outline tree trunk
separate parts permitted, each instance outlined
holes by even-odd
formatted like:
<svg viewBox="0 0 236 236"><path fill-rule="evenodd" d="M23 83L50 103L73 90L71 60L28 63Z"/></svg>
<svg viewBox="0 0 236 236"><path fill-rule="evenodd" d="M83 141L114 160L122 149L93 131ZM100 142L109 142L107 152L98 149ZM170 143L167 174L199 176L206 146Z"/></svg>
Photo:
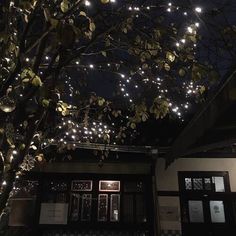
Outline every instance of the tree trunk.
<svg viewBox="0 0 236 236"><path fill-rule="evenodd" d="M16 172L12 170L9 170L6 174L5 178L4 178L6 182L6 185L2 187L3 189L3 190L0 196L0 215L2 214L4 209L6 208L9 197L12 190L16 175Z"/></svg>

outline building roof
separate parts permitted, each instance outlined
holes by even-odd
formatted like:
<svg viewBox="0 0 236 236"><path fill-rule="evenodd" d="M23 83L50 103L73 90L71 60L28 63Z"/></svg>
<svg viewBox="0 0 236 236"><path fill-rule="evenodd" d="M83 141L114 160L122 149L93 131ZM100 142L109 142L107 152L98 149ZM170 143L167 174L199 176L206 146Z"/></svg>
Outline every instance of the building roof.
<svg viewBox="0 0 236 236"><path fill-rule="evenodd" d="M235 156L233 147L236 145L236 70L234 66L234 69L228 73L226 78L212 98L208 100L194 116L173 143L172 147L165 157L167 166L173 162L176 158L183 157L230 157Z"/></svg>

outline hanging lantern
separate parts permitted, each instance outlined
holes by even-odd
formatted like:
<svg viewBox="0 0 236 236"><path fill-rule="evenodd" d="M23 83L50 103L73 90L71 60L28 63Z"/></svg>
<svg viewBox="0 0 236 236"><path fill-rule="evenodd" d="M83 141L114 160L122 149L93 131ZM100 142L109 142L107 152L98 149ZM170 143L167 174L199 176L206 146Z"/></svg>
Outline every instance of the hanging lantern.
<svg viewBox="0 0 236 236"><path fill-rule="evenodd" d="M8 96L6 96L8 95L4 96L1 98L0 99L0 109L4 112L9 113L13 111L14 109L15 111L16 105L16 104L14 100Z"/></svg>

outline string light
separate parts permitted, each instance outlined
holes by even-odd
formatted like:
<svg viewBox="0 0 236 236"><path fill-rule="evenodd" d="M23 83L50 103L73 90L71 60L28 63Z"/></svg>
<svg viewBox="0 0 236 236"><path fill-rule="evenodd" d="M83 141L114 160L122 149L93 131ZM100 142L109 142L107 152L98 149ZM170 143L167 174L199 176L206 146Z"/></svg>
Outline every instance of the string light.
<svg viewBox="0 0 236 236"><path fill-rule="evenodd" d="M192 34L193 32L193 28L189 26L190 27L187 27L188 32Z"/></svg>
<svg viewBox="0 0 236 236"><path fill-rule="evenodd" d="M13 155L17 155L19 153L15 150L13 150L12 153Z"/></svg>
<svg viewBox="0 0 236 236"><path fill-rule="evenodd" d="M91 6L91 2L87 0L85 0L85 6Z"/></svg>
<svg viewBox="0 0 236 236"><path fill-rule="evenodd" d="M196 7L195 10L197 13L201 13L202 12L202 8L200 7Z"/></svg>
<svg viewBox="0 0 236 236"><path fill-rule="evenodd" d="M149 69L144 69L142 64L141 64L138 72L131 75L128 71L123 68L116 70L116 76L120 76L119 80L119 92L126 102L132 103L136 100L135 93L141 92L143 88L149 86L156 89L155 91L158 97L167 99L171 111L178 116L182 116L184 109L188 109L189 105L185 103L176 105L177 102L173 101L168 98L168 93L172 92L166 88L162 73L159 74L160 65L149 65L151 70L158 70L153 79L149 74ZM67 145L70 140L83 142L94 139L100 138L104 138L104 135L109 135L115 131L105 124L91 121L86 125L82 122L76 122L70 119L63 119L57 127L59 131L60 135L49 140L53 143L59 142ZM194 23L194 19L190 24L184 24L183 29L184 33L177 38L177 42L173 41L171 42L173 47L179 53L183 47L195 48L198 44L189 42L188 38L189 34L195 34L197 29L195 28L200 26L198 22ZM77 69L81 69L84 73L90 73L90 69L99 70L99 69L104 70L114 71L116 67L120 67L122 63L120 62L105 61L103 65L97 65L95 60L92 65L78 60L73 62L73 64ZM74 82L69 76L63 76L65 79L65 95L59 94L64 98L61 100L66 100L73 101L75 93ZM200 88L196 84L187 83L181 86L186 96L189 97L198 92ZM148 10L155 9L155 6L126 6L126 10L132 11L131 14L138 17L139 12L143 10ZM175 6L173 2L169 2L165 4L163 9L172 14L165 14L168 15L172 15L177 10L181 10L182 7ZM203 8L197 7L192 11L188 10L188 12L183 10L181 14L185 16L193 14L194 12L201 13ZM87 0L83 1L85 6L91 6L91 2ZM53 56L49 54L44 57L47 62ZM24 61L29 62L30 58L26 57ZM110 0L110 3L115 3L117 0ZM17 155L17 151L13 150L13 155ZM48 145L48 141L43 143L44 146ZM19 97L23 97L23 93L20 93ZM5 58L9 63L10 59ZM129 116L125 118L129 120ZM110 60L107 55L107 60ZM44 72L40 71L41 75ZM188 20L188 17L184 18ZM120 73L121 70L124 73Z"/></svg>

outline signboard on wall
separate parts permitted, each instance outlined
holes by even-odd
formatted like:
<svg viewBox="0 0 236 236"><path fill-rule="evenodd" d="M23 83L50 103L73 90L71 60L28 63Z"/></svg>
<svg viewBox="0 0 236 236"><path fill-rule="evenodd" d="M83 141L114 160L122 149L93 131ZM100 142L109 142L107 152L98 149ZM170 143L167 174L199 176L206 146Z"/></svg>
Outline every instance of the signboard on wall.
<svg viewBox="0 0 236 236"><path fill-rule="evenodd" d="M193 200L189 200L188 202L189 208L189 214L190 222L193 223L202 223L204 222L203 205L202 201Z"/></svg>
<svg viewBox="0 0 236 236"><path fill-rule="evenodd" d="M177 206L160 206L160 220L163 221L178 221L179 219L179 211Z"/></svg>
<svg viewBox="0 0 236 236"><path fill-rule="evenodd" d="M68 203L43 203L41 204L41 208L40 215L39 224L67 224L68 208Z"/></svg>

